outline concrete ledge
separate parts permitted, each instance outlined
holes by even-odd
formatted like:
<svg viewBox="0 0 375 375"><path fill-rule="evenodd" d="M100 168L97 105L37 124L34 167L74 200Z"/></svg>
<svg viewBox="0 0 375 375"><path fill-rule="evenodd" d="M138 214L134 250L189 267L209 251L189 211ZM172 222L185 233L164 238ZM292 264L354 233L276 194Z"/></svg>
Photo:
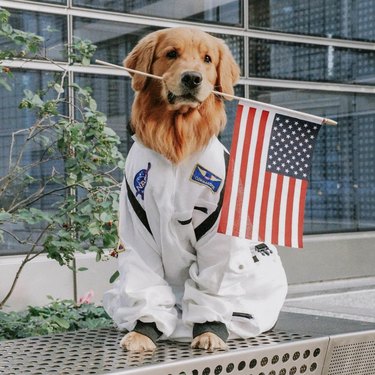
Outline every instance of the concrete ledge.
<svg viewBox="0 0 375 375"><path fill-rule="evenodd" d="M303 283L324 281L355 278L370 277L375 276L375 232L360 232L358 233L343 233L305 236L304 243L304 249L293 249L280 247L279 251L288 277L288 281L290 285Z"/></svg>
<svg viewBox="0 0 375 375"><path fill-rule="evenodd" d="M290 288L289 296L299 297L306 294L309 288L311 296L329 290L343 292L349 289L367 289L375 285L375 232L365 232L363 233L346 233L323 235L306 236L304 250L285 248L279 249L287 275ZM82 296L90 290L94 291L94 297L93 302L100 303L104 292L110 288L109 278L117 270L117 261L114 257L106 261L96 262L94 254L77 254L76 259L77 268L86 266L87 271L78 272L75 276L67 267L61 267L55 262L44 256L40 256L28 264L21 276L15 291L8 303L9 309L16 310L24 309L29 305L42 305L48 303L47 294L59 298L73 299ZM22 254L15 256L0 256L0 297L6 293L23 258Z"/></svg>

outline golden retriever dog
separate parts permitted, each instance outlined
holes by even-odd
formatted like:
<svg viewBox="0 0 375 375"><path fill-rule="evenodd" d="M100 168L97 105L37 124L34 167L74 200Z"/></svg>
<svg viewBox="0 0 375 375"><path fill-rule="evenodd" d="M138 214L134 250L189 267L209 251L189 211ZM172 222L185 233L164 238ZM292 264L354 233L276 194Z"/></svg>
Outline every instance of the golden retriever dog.
<svg viewBox="0 0 375 375"><path fill-rule="evenodd" d="M119 328L129 331L121 341L121 346L132 351L154 350L158 339L192 340L192 347L211 350L227 348L225 342L228 337L250 337L270 329L275 323L285 295L285 276L275 248L245 240L227 236L217 233L218 217L220 213L226 170L226 149L216 138L226 125L226 115L223 97L213 94L213 90L233 95L233 87L239 78L240 70L224 41L197 29L181 27L156 31L141 39L123 62L126 68L161 76L162 81L132 72L132 84L135 94L131 116L131 124L135 141L127 157L124 181L120 196L119 234L121 246L124 250L118 254L120 278L103 299L104 306ZM268 248L256 262L250 253L260 249Z"/></svg>
<svg viewBox="0 0 375 375"><path fill-rule="evenodd" d="M233 86L239 78L239 68L225 43L221 40L199 30L186 28L177 28L170 30L163 30L155 32L145 37L133 50L124 62L125 67L154 74L163 77L163 82L137 74L133 75L132 86L136 93L131 116L131 122L134 132L144 145L163 155L174 163L178 163L188 155L206 146L212 137L219 134L226 124L226 116L223 98L212 94L213 89L233 95Z"/></svg>

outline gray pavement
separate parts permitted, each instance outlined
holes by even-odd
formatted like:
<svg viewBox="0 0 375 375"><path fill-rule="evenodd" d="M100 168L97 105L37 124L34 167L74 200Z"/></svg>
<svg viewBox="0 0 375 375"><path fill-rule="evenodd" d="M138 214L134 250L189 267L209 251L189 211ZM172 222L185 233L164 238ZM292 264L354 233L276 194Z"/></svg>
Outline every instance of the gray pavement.
<svg viewBox="0 0 375 375"><path fill-rule="evenodd" d="M288 296L283 308L284 312L292 312L356 320L375 323L375 277L352 279L318 283L312 283L290 286Z"/></svg>

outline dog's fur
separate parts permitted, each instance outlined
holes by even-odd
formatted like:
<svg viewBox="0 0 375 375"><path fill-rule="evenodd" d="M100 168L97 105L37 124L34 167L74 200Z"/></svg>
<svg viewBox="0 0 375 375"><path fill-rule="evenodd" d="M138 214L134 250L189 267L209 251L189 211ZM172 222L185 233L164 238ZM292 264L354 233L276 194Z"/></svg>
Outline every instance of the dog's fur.
<svg viewBox="0 0 375 375"><path fill-rule="evenodd" d="M223 41L196 29L182 28L156 31L143 38L137 46L133 49L124 62L125 67L161 76L165 79L161 81L137 74L133 75L132 86L136 93L131 116L131 125L135 133L143 144L161 154L174 163L178 163L188 155L203 148L213 136L218 134L224 127L226 123L226 115L222 97L218 97L212 94L212 90L233 94L233 86L239 78L239 69L228 48ZM198 88L190 92L181 84L181 75L187 72L199 72L202 76L202 81ZM168 100L168 96L174 95L174 101Z"/></svg>
<svg viewBox="0 0 375 375"><path fill-rule="evenodd" d="M239 78L239 68L226 45L223 41L197 29L185 28L177 28L157 31L143 38L124 61L125 67L162 76L162 81L132 73L132 86L136 94L132 109L131 126L138 139L145 145L176 164L189 155L204 148L212 137L218 135L226 123L226 117L223 98L213 94L212 90L233 94L233 86ZM153 350L156 346L147 336L131 331L121 340L121 345L128 350ZM226 344L213 333L207 332L193 339L192 347L206 349L225 348ZM186 83L182 78L187 75L190 82Z"/></svg>

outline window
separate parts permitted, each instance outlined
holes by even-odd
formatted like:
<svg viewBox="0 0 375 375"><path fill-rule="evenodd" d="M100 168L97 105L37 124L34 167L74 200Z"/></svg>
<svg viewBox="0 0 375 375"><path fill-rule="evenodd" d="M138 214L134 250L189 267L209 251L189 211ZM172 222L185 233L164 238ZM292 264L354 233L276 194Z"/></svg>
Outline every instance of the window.
<svg viewBox="0 0 375 375"><path fill-rule="evenodd" d="M375 76L375 53L372 45L375 40L375 2L368 0L359 1L287 0L269 1L251 0L179 1L163 0L104 1L72 0L37 0L32 2L19 0L12 3L10 8L12 25L16 28L37 33L45 38L43 49L30 66L26 60L15 61L12 69L14 76L11 93L0 87L0 177L5 174L11 147L14 153L22 142L22 132L15 133L31 125L34 120L32 115L17 108L25 88L37 89L43 87L51 78L56 67L51 59L56 60L66 68L69 79L83 86L91 86L99 109L107 115L109 124L121 137L121 151L126 155L132 141L126 130L134 95L128 74L93 64L82 69L69 66L68 56L63 52L65 45L79 38L91 40L97 47L95 58L121 65L124 58L143 36L162 27L197 26L226 41L241 69L241 79L235 90L237 95L338 120L338 127L324 126L320 133L314 158L305 210L305 233L375 230ZM226 148L230 147L237 101L226 101L228 124L220 137ZM0 254L24 251L19 244L7 236L6 243L0 245ZM41 158L40 148L35 144L24 153L25 161ZM52 195L39 204L42 209L51 210L56 197ZM34 172L38 177L48 173L51 164L46 163ZM0 197L0 208L6 206L15 190ZM7 48L6 42L0 38L0 48ZM24 233L31 228L19 228L20 233ZM54 168L64 168L58 162Z"/></svg>
<svg viewBox="0 0 375 375"><path fill-rule="evenodd" d="M249 64L250 76L268 78L299 80L312 81L320 81L344 83L363 84L375 84L375 53L374 51L343 48L328 46L272 41L261 39L250 39L249 44Z"/></svg>
<svg viewBox="0 0 375 375"><path fill-rule="evenodd" d="M52 14L33 11L28 11L8 9L11 14L10 23L14 28L28 32L32 32L43 37L44 39L43 47L41 51L41 59L43 57L60 61L68 59L64 51L64 46L67 42L67 26L66 17ZM8 44L0 37L0 43L1 49L7 48Z"/></svg>
<svg viewBox="0 0 375 375"><path fill-rule="evenodd" d="M352 1L331 0L329 1L321 0L309 1L287 0L269 1L265 2L261 0L249 0L249 26L257 28L299 34L348 39L371 41L375 41L375 30L373 26L375 22L375 4L372 0Z"/></svg>
<svg viewBox="0 0 375 375"><path fill-rule="evenodd" d="M240 0L197 1L175 0L176 1L166 0L136 0L128 1L106 0L105 1L99 0L73 0L73 5L77 6L103 10L121 12L153 17L159 17L182 20L211 23L216 23L237 26L242 25L242 9Z"/></svg>
<svg viewBox="0 0 375 375"><path fill-rule="evenodd" d="M35 123L36 118L31 111L20 110L18 106L24 95L25 88L34 92L46 87L56 73L46 71L24 70L13 70L14 77L10 82L13 91L0 90L0 161L0 177L4 176L10 167L17 165L22 176L28 175L30 180L35 179L35 182L26 186L22 185L23 178L18 177L18 172L14 174L15 178L6 185L6 190L0 193L0 208L7 209L16 198L18 201L25 200L38 190L53 169L57 172L62 171L64 167L62 161L57 159L59 155L48 155L42 145L43 140L36 136L28 142L24 142L29 136L28 128ZM12 228L19 238L26 239L29 235L34 236L38 235L40 228L34 225L26 224ZM5 242L1 244L0 253L4 254L15 251L22 251L24 247L18 243L11 237L5 234L4 238ZM50 193L33 205L42 210L53 212L53 206L58 196ZM54 189L53 183L49 183L49 191ZM60 107L62 113L67 114L66 108ZM17 163L19 155L23 155ZM13 225L9 223L8 228Z"/></svg>

